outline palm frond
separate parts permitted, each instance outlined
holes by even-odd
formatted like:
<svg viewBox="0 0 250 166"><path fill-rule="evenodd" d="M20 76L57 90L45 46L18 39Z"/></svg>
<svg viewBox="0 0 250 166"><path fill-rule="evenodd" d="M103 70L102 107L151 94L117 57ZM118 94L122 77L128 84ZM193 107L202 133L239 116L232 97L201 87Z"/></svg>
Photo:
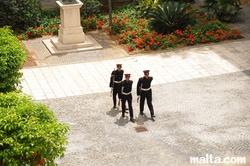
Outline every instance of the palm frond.
<svg viewBox="0 0 250 166"><path fill-rule="evenodd" d="M185 29L186 26L193 23L195 21L191 18L191 14L185 11L189 10L188 9L186 5L182 3L176 2L170 2L172 1L161 4L163 5L156 6L154 10L149 13L149 15L148 15L151 19L149 22L149 24L150 28L160 33L165 34L170 33L176 30L177 29Z"/></svg>

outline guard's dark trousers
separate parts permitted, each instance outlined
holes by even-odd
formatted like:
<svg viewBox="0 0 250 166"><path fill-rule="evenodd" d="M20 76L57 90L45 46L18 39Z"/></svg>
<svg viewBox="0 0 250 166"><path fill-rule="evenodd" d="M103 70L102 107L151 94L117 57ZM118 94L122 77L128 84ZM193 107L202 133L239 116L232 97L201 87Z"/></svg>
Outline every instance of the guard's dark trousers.
<svg viewBox="0 0 250 166"><path fill-rule="evenodd" d="M129 110L130 118L133 118L133 114L132 101L132 95L130 94L128 95L122 95L122 115L126 114L125 113L125 106L126 100L128 103Z"/></svg>
<svg viewBox="0 0 250 166"><path fill-rule="evenodd" d="M115 83L113 89L113 103L115 107L117 102L116 96L118 95L118 98L121 99L121 84L119 83Z"/></svg>
<svg viewBox="0 0 250 166"><path fill-rule="evenodd" d="M151 116L154 115L154 111L152 103L152 91L151 89L147 91L143 91L143 89L140 94L140 113L143 113L144 109L144 105L145 99L147 100L147 104L150 111Z"/></svg>

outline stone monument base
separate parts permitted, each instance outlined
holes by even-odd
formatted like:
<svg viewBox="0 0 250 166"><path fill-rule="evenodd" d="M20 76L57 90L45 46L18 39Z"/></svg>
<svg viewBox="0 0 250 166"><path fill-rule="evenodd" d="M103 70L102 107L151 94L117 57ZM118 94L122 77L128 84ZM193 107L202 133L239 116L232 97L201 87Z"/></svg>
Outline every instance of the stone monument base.
<svg viewBox="0 0 250 166"><path fill-rule="evenodd" d="M85 35L85 40L83 43L69 44L64 44L60 41L58 37L52 37L51 39L47 39L43 40L44 45L46 46L52 55L57 54L69 53L74 52L79 52L83 51L96 50L104 48L93 38L93 37L89 35Z"/></svg>

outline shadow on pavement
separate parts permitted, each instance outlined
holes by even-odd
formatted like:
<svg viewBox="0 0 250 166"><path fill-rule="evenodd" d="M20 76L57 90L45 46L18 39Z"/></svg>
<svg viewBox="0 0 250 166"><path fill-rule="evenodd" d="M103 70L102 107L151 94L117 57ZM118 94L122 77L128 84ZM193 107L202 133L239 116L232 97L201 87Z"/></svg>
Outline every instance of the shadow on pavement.
<svg viewBox="0 0 250 166"><path fill-rule="evenodd" d="M124 119L121 115L119 119L116 119L116 122L113 122L119 126L125 126L129 121L130 123L129 118L130 117L125 116Z"/></svg>
<svg viewBox="0 0 250 166"><path fill-rule="evenodd" d="M107 112L107 116L108 115L112 117L116 117L120 112L121 114L121 109L120 111L118 107L118 109L112 108L111 107L110 111Z"/></svg>

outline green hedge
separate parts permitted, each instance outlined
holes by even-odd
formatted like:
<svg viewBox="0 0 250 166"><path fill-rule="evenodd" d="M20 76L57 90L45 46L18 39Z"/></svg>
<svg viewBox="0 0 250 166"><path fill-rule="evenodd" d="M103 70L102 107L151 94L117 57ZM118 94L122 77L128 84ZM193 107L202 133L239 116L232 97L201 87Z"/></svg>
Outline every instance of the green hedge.
<svg viewBox="0 0 250 166"><path fill-rule="evenodd" d="M18 40L16 36L13 35L13 31L8 27L3 27L5 28L0 28L0 74L0 92L6 93L11 91L18 90L20 82L20 78L22 77L22 73L20 71L23 65L27 58L27 54L25 49L22 43Z"/></svg>
<svg viewBox="0 0 250 166"><path fill-rule="evenodd" d="M40 0L1 0L0 3L0 27L7 25L12 27L13 29L18 28L22 29L26 28L30 26L37 26L40 19L41 9L41 5Z"/></svg>
<svg viewBox="0 0 250 166"><path fill-rule="evenodd" d="M28 165L32 166L39 165L56 165L54 161L56 157L63 157L64 153L66 149L67 141L66 133L69 131L69 127L65 124L60 123L59 124L52 111L49 110L47 106L39 103L34 103L29 96L19 93L11 92L6 94L0 93L0 166L21 166Z"/></svg>

